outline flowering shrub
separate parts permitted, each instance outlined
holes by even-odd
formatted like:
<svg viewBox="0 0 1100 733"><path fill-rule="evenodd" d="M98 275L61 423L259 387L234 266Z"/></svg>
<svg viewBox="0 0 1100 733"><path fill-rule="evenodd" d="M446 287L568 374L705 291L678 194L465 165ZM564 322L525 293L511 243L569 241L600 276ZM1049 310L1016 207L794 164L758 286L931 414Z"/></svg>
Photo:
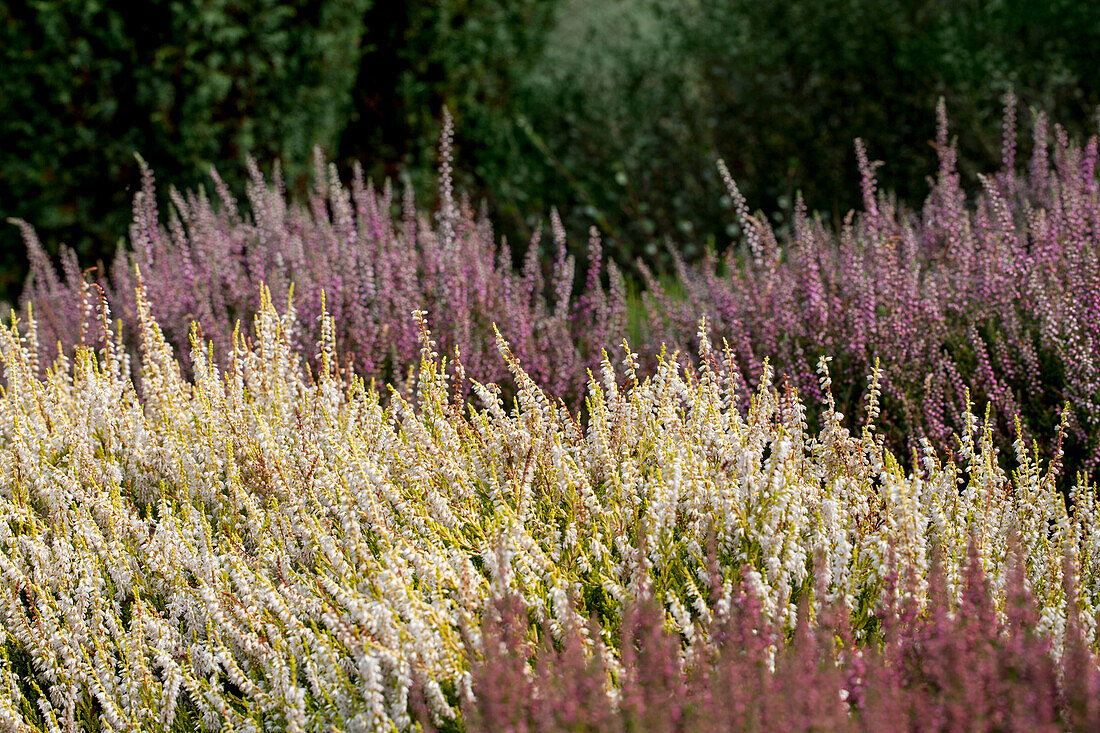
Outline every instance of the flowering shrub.
<svg viewBox="0 0 1100 733"><path fill-rule="evenodd" d="M1002 449L1009 449L1018 428L1027 438L1053 436L1064 404L1069 403L1066 450L1070 478L1080 469L1095 475L1100 461L1100 303L1094 295L1100 291L1100 195L1096 175L1097 138L1078 146L1056 127L1053 152L1048 148L1048 123L1040 114L1035 123L1033 155L1026 173L1017 166L1015 100L1009 96L1006 107L1002 170L980 178L982 193L969 201L963 190L943 104L939 108L939 171L921 212L911 212L878 193L868 151L857 141L857 155L863 175L864 211L848 217L839 235L827 230L798 204L790 238L779 238L765 218L753 216L728 173L722 170L745 236L745 254L731 250L722 266L713 256L699 268L679 267L682 298L669 298L656 278L650 276L648 299L654 340L685 348L699 312L712 316L714 332L730 340L739 377L750 384L759 359L772 357L778 373L814 401L820 398L814 366L819 354L834 354L840 411L850 414L865 396L860 380L879 359L882 365L883 428L891 445L907 455L925 435L940 449L953 449L969 395L991 407L993 425Z"/></svg>
<svg viewBox="0 0 1100 733"><path fill-rule="evenodd" d="M879 424L888 444L906 463L924 436L940 451L955 450L969 394L981 404L989 403L996 445L1010 454L1018 427L1026 440L1039 439L1048 458L1064 404L1069 403L1064 449L1068 484L1079 469L1096 478L1100 465L1100 286L1100 191L1096 175L1097 139L1080 146L1055 127L1053 150L1045 117L1036 119L1032 155L1025 173L1018 164L1015 100L1006 107L1002 169L981 179L981 194L966 196L942 105L937 143L941 163L922 211L912 212L877 192L875 166L859 144L864 207L834 233L798 205L790 232L777 232L751 211L727 172L724 176L744 235L744 246L694 267L680 263L675 296L650 274L636 347L647 356L678 349L685 365L696 351L695 320L707 313L713 338L728 340L734 357L730 364L744 400L755 385L758 365L764 358L814 405L822 403L815 370L819 355L833 354L839 412L852 415L867 397L862 378L880 362L883 414ZM304 207L289 203L277 170L269 184L253 164L248 218L215 176L219 201L173 191L171 213L161 221L150 171L135 201L130 243L99 283L122 318L129 343L139 332L133 267L139 267L167 339L187 359L190 322L197 318L220 359L229 353L238 320L246 331L256 312L253 294L265 282L279 303L294 293L300 318L290 343L304 350L319 339L322 291L343 359L366 379L404 383L418 348L408 312L425 308L446 354L458 348L470 376L515 388L491 344L496 323L536 383L577 409L583 402L585 369L599 367L600 349L624 337L628 319L625 281L593 233L582 279L559 220L552 215L553 255L545 273L536 236L520 268L512 267L509 247L497 242L488 223L451 192L450 121L441 143L441 209L434 224L405 197L398 217L391 189L376 190L356 171L349 188L318 159L314 193ZM23 299L37 306L43 359L52 359L57 343L76 344L96 329L76 255L65 253L58 276L28 226L23 224L34 274Z"/></svg>
<svg viewBox="0 0 1100 733"><path fill-rule="evenodd" d="M917 613L911 597L901 602L891 581L877 646L855 646L845 614L826 602L812 625L804 602L796 629L785 635L765 618L752 586L746 583L730 598L715 574L715 615L695 625L701 649L690 658L681 652L681 635L665 626L665 615L650 595L635 599L623 624L621 659L593 645L588 628L573 626L556 647L546 633L540 641L531 637L521 603L515 596L496 598L483 622L483 657L473 664L474 701L468 712L470 730L572 731L919 730L1094 730L1100 723L1100 666L1081 640L1078 617L1067 621L1067 652L1058 663L1050 656L1050 639L1036 631L1037 616L1018 562L1011 567L1003 613L998 611L973 543L958 604L947 596L941 567L933 565L929 578L929 600L925 615ZM610 697L606 689L611 679L619 683Z"/></svg>
<svg viewBox="0 0 1100 733"><path fill-rule="evenodd" d="M296 312L278 313L264 288L251 339L237 332L218 364L216 347L193 329L187 378L139 286L135 299L141 360L132 361L102 299L81 348L41 370L35 325L0 329L5 388L0 398L0 608L6 633L0 670L0 714L10 728L64 730L97 723L105 729L370 729L412 726L414 714L436 726L458 722L478 699L469 659L487 657L480 622L496 598L514 597L531 622L563 644L594 615L600 625L584 645L630 675L632 629L653 637L657 659L693 660L723 646L711 638L738 586L750 589L761 622L782 635L796 628L800 600L815 614L834 607L859 641L875 640L891 614L890 578L913 578L906 601L940 628L934 599L967 602L967 567L982 567L991 595L984 613L1000 615L1013 586L1026 585L1035 600L1035 633L1049 639L1054 659L1095 648L1100 586L1096 494L1086 482L1075 486L1071 513L1055 489L1056 463L1043 469L1019 439L1012 478L998 465L991 427L965 412L959 454L943 460L924 442L914 472L904 473L875 426L880 374L871 374L866 423L852 435L835 409L826 361L818 367L824 426L815 434L807 430L805 405L791 388L776 389L767 363L746 409L730 351L713 349L700 323L699 369L684 370L663 355L647 379L630 350L618 371L606 357L587 387L588 425L546 396L498 334L495 347L519 389L509 412L492 384L469 382L460 363L446 369L419 311L416 320L421 360L407 393L392 389L388 402L341 364L334 313L321 309L313 375L303 369ZM657 625L631 622L633 600L651 596L682 646L661 640ZM942 581L928 581L932 546L941 547ZM656 696L676 694L680 672L670 667ZM1011 581L1009 539L1015 533L1021 580Z"/></svg>
<svg viewBox="0 0 1100 733"><path fill-rule="evenodd" d="M191 320L198 320L220 358L229 353L238 320L247 330L256 312L255 294L263 283L281 303L293 292L300 317L291 343L306 350L319 339L322 292L343 356L364 378L386 382L403 381L417 354L417 334L408 314L419 307L428 313L448 354L458 348L469 372L486 381L506 381L508 374L492 345L492 324L497 324L533 376L556 396L576 402L583 396L585 368L597 366L601 346L622 338L626 328L625 281L613 262L604 267L600 241L594 233L589 244L586 288L574 296L575 258L567 253L565 233L555 213L551 224L556 255L548 283L539 261L540 242L535 238L518 272L512 265L509 246L496 242L486 218L476 216L467 202L454 200L451 184L451 122L447 118L441 144L441 210L435 225L416 211L410 194L396 203L388 185L379 193L357 167L349 189L342 184L334 167L316 160L316 185L306 206L290 205L277 168L271 183L250 163L249 219L213 171L219 201L213 203L203 194L171 192L172 209L166 224L161 222L152 173L145 167L142 189L135 197L130 243L116 258L109 279L99 280L123 320L128 341L134 342L139 331L134 270L137 265L170 344L187 355ZM76 344L92 327L92 313L81 316L82 275L71 250L62 254L62 276L56 273L28 225L22 224L34 273L23 300L35 304L43 331L43 353L52 359L57 342ZM400 202L402 217L390 215Z"/></svg>

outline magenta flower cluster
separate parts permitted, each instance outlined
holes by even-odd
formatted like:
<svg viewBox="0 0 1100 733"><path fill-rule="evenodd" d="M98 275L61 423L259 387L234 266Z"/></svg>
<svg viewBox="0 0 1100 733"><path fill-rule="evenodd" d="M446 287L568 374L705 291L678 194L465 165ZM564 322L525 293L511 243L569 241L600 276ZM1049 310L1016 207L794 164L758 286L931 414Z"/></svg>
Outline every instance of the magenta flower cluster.
<svg viewBox="0 0 1100 733"><path fill-rule="evenodd" d="M529 373L553 394L576 402L582 396L588 367L598 366L602 346L620 341L626 325L626 284L615 263L605 260L599 236L594 231L588 244L584 288L574 292L576 262L568 252L565 232L555 212L550 219L554 259L551 268L542 267L540 237L534 237L522 262L513 264L509 245L496 241L485 215L476 215L468 201L454 199L450 179L450 123L442 139L441 208L434 222L416 208L409 192L398 202L388 182L380 192L355 169L349 187L342 184L334 167L316 160L316 184L305 205L290 203L277 167L270 182L251 164L247 215L214 170L216 201L201 193L170 191L169 214L160 215L152 172L145 168L142 188L135 197L129 242L99 282L117 316L121 317L130 343L137 343L136 285L139 272L158 320L182 361L188 359L190 324L196 320L219 356L228 354L238 322L242 334L250 333L261 285L266 283L276 303L284 304L292 292L299 327L292 346L313 354L320 338L322 301L335 322L341 362L368 380L400 384L419 359L418 331L411 312L423 309L446 355L458 350L467 372L481 381L508 382L508 370L497 354L492 330L495 323ZM46 364L54 359L58 342L73 346L97 331L83 292L83 275L71 250L62 254L62 272L57 274L29 226L21 222L33 271L22 301L33 304Z"/></svg>
<svg viewBox="0 0 1100 733"><path fill-rule="evenodd" d="M443 137L439 212L432 218L417 210L408 194L400 202L388 185L378 191L355 169L349 187L319 159L315 187L305 203L291 203L277 171L267 181L254 164L245 208L213 173L217 197L171 191L167 214L159 210L151 172L135 199L130 241L99 281L128 333L136 334L135 273L140 271L157 318L180 356L187 359L190 321L195 318L220 353L227 352L237 322L247 334L262 282L280 303L293 291L299 326L294 345L310 351L320 338L321 295L335 322L340 357L365 378L401 384L418 351L411 311L424 309L445 354L458 350L470 377L507 384L509 377L493 349L495 323L529 372L549 393L579 408L587 369L598 366L602 349L619 344L632 323L631 348L644 356L679 349L685 362L697 353L697 323L705 314L715 342L727 341L735 358L728 366L750 394L763 358L813 404L821 398L815 367L821 355L831 356L839 410L854 418L866 399L866 376L881 363L882 431L899 454L908 456L925 436L940 450L951 450L968 398L991 409L1001 446L1007 450L1018 435L1041 440L1055 434L1065 404L1069 406L1065 464L1069 479L1081 469L1093 474L1100 468L1100 195L1097 183L1097 138L1079 144L1039 114L1034 121L1029 161L1018 160L1016 101L1006 99L1002 166L975 181L963 181L942 105L936 142L940 162L923 208L910 210L878 191L869 152L857 141L864 205L834 231L798 202L790 232L781 234L752 212L723 168L744 244L696 265L678 263L674 287L641 264L646 286L641 303L628 304L626 283L593 231L580 269L557 216L552 214L547 246L536 233L521 262L513 262L509 246L497 240L486 217L452 192L449 121ZM84 275L72 252L63 254L60 276L24 224L33 272L23 299L34 303L48 362L58 341L72 345L94 330L81 294Z"/></svg>
<svg viewBox="0 0 1100 733"><path fill-rule="evenodd" d="M926 607L918 611L910 584L891 575L872 644L856 643L846 610L824 601L824 588L802 598L798 625L791 634L780 633L762 615L760 602L747 582L731 597L724 597L722 577L712 575L714 620L695 629L694 639L708 639L706 648L686 659L680 634L670 631L661 605L651 598L637 598L616 633L620 646L617 663L608 663L607 654L585 651L601 630L595 619L590 628L568 628L555 643L547 630L539 640L528 634L528 617L517 598L500 597L482 624L482 657L474 665L474 700L465 711L468 730L543 733L559 731L926 731L1028 731L1095 730L1100 728L1100 666L1082 639L1082 619L1075 615L1074 588L1066 588L1070 611L1062 655L1056 662L1018 562L1009 572L1005 607L997 609L973 542L959 600L948 591L941 566L932 565ZM606 688L612 679L620 686L611 698Z"/></svg>
<svg viewBox="0 0 1100 733"><path fill-rule="evenodd" d="M979 177L980 193L972 198L965 193L942 103L936 143L940 162L929 196L918 213L877 192L873 165L859 140L855 146L863 180L863 211L848 215L838 233L828 229L797 203L791 237L780 240L764 218L751 216L733 181L725 176L744 233L748 251L730 250L722 263L712 256L698 268L679 267L679 283L686 297L670 299L656 278L650 277L648 299L652 340L682 343L701 313L707 313L717 335L727 338L747 382L763 357L813 402L819 395L814 364L820 354L831 355L841 409L851 414L863 398L863 380L879 359L882 368L883 412L881 422L896 448L907 454L922 436L950 450L968 390L975 403L990 406L1005 447L1015 437L1017 416L1025 439L1053 435L1064 405L1069 404L1069 469L1095 472L1100 463L1100 201L1097 184L1097 137L1079 145L1040 114L1035 120L1030 163L1018 166L1015 98L1006 99L1002 169Z"/></svg>

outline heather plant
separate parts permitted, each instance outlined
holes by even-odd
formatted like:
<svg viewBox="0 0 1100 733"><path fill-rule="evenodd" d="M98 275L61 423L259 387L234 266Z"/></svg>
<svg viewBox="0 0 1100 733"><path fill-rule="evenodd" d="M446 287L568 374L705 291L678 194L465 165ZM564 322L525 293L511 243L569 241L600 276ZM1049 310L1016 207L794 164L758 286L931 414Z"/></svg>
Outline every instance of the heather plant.
<svg viewBox="0 0 1100 733"><path fill-rule="evenodd" d="M408 315L414 309L425 309L447 354L459 350L468 373L484 381L506 382L509 374L493 347L492 330L496 323L532 376L553 395L578 404L583 393L585 369L598 366L599 348L626 335L626 285L614 262L605 262L599 236L593 231L587 247L587 268L582 281L556 211L551 217L553 265L543 270L539 235L534 238L522 262L515 268L507 243L495 241L490 224L452 191L452 127L448 116L441 141L440 210L434 223L417 211L409 191L399 203L388 183L378 192L356 166L349 189L343 185L334 166L316 158L315 186L305 205L290 204L278 167L268 183L253 162L248 193L251 216L247 216L213 170L217 203L198 193L169 192L172 206L166 222L161 221L152 172L144 166L142 187L135 197L129 247L119 253L107 278L102 271L97 281L122 319L127 342L135 345L140 328L134 295L137 268L170 344L186 358L191 321L198 321L220 358L229 353L238 321L246 332L255 314L255 293L263 283L280 303L293 296L299 319L291 344L305 350L320 339L322 301L332 317L344 362L367 380L403 384L418 352L416 328ZM72 251L64 250L58 275L30 227L21 221L34 273L22 297L36 306L44 361L51 359L59 342L74 346L95 330L83 276Z"/></svg>
<svg viewBox="0 0 1100 733"><path fill-rule="evenodd" d="M1050 638L1053 659L1091 659L1100 589L1095 491L1081 480L1069 511L1056 490L1056 463L1042 468L1021 445L1011 479L996 460L992 429L967 412L958 456L941 458L925 443L917 470L906 473L878 437L874 377L865 423L855 434L845 428L830 394L827 363L822 360L823 428L809 432L805 405L791 388L775 388L767 364L747 408L727 367L734 353L713 349L700 323L699 368L686 370L666 355L647 378L628 347L620 370L606 356L587 384L587 425L540 389L499 334L495 346L518 388L509 410L493 385L470 379L461 361L446 367L420 310L416 312L420 361L407 395L393 389L387 401L342 363L333 313L321 310L316 369L304 370L296 310L277 311L264 288L250 338L238 331L224 356L193 327L189 369L182 368L140 284L134 297L142 351L131 359L105 300L88 297L95 320L83 346L40 369L35 322L0 329L5 388L0 396L0 606L4 621L0 708L13 727L131 729L412 728L415 715L434 726L459 725L476 700L470 661L487 658L481 619L492 617L493 598L518 597L530 633L545 628L556 646L584 636L586 658L598 652L627 688L620 705L646 724L682 692L681 664L704 658L735 588L750 588L761 620L783 638L798 628L798 605L818 618L830 608L848 619L854 644L876 640L890 604L891 577L912 578L907 597L923 619L940 592L953 605L967 599L967 568L980 563L997 610L1009 595L1013 532L1021 537L1014 557L1035 604L1035 631ZM1070 707L1090 715L1091 682L1066 687ZM570 680L571 694L595 701L601 677ZM932 547L939 547L943 587L929 580ZM677 635L663 642L658 625Z"/></svg>
<svg viewBox="0 0 1100 733"><path fill-rule="evenodd" d="M1026 588L1022 564L1010 562L1005 596L999 601L992 592L975 543L971 542L959 599L948 595L942 566L933 562L928 578L928 600L922 612L914 600L922 591L909 580L899 585L891 575L874 643L855 644L844 609L818 598L803 597L796 626L787 633L767 619L753 585L744 581L732 596L715 573L713 613L692 629L704 650L685 655L682 632L668 626L660 602L645 592L632 600L621 631L622 645L619 656L590 640L599 637L599 628L574 627L556 643L530 635L522 602L514 595L495 598L482 626L482 656L472 664L473 701L468 712L469 730L570 731L964 730L976 731L1091 730L1099 723L1095 699L1088 696L1100 681L1097 659L1082 643L1073 619L1070 646L1059 662L1051 654L1050 637L1039 631L1034 599Z"/></svg>
<svg viewBox="0 0 1100 733"><path fill-rule="evenodd" d="M1047 459L1067 402L1063 451L1065 491L1079 470L1094 478L1100 467L1100 304L1100 266L1095 138L1081 145L1037 115L1029 163L1019 164L1016 100L1006 98L1002 168L979 179L981 193L967 195L942 104L936 146L941 159L932 190L918 213L880 192L870 154L861 142L856 145L864 206L835 231L798 202L790 229L777 231L750 207L724 166L720 167L744 239L721 259L712 254L696 267L677 261L673 280L639 263L646 287L632 315L627 283L592 232L582 273L557 213L551 213L549 246L536 234L521 262L513 263L510 246L496 239L488 220L453 191L450 122L441 140L440 207L434 219L418 211L408 193L399 204L389 185L378 191L356 169L348 186L318 157L314 191L304 205L290 202L276 167L269 183L254 164L246 208L214 176L219 198L170 191L171 207L163 222L150 170L135 201L129 245L96 281L123 320L125 341L134 345L139 328L134 293L137 266L169 340L187 362L189 323L197 319L219 358L228 353L238 320L245 332L256 311L252 294L265 282L280 303L291 297L300 314L291 343L305 350L320 338L322 292L344 363L365 378L405 385L418 348L408 312L425 308L445 354L459 353L471 377L501 384L510 395L516 386L490 344L495 323L536 383L577 410L583 407L585 369L599 369L600 349L632 330L647 372L664 343L687 366L697 349L695 322L705 312L712 337L728 341L734 357L728 365L745 401L756 384L758 363L769 358L781 383L787 381L814 405L823 404L816 371L818 356L832 354L838 412L857 415L866 398L865 376L880 364L881 414L878 424L888 446L907 464L924 437L940 452L957 450L968 398L989 406L996 444L1006 457L1036 438ZM42 363L50 361L58 343L73 345L95 332L90 308L99 295L87 290L77 257L66 250L58 274L27 225L22 224L34 273L23 296L38 309ZM811 406L811 423L822 416Z"/></svg>
<svg viewBox="0 0 1100 733"><path fill-rule="evenodd" d="M758 360L769 357L779 375L815 403L821 399L814 367L820 354L832 354L838 410L854 415L868 394L862 378L881 363L882 431L899 455L909 455L925 436L940 450L955 450L967 399L988 403L998 446L1008 455L1018 434L1025 440L1042 437L1045 456L1055 455L1051 439L1068 402L1064 451L1070 480L1078 470L1094 475L1100 465L1100 336L1096 294L1100 288L1096 136L1082 146L1055 126L1051 149L1045 116L1036 116L1032 157L1025 169L1017 163L1016 101L1006 99L1002 169L980 178L981 193L968 198L956 166L956 149L941 102L936 146L941 161L931 192L920 212L911 211L877 189L875 163L860 140L856 144L863 191L863 210L849 214L839 232L831 231L799 201L790 237L777 234L765 217L753 214L724 165L720 167L744 234L743 247L729 250L723 261L712 255L697 268L678 264L680 296L671 298L658 277L647 274L652 341L692 351L690 336L699 313L709 314L714 334L728 340L734 355L734 378L751 385Z"/></svg>

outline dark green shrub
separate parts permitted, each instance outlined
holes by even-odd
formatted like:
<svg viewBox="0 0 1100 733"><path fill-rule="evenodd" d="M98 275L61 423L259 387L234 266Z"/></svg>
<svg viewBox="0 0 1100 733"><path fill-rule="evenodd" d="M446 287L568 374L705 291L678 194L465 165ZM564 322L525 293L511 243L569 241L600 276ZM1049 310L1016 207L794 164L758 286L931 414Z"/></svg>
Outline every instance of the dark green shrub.
<svg viewBox="0 0 1100 733"><path fill-rule="evenodd" d="M543 207L545 183L529 179L533 170L542 173L543 160L516 123L519 87L528 78L563 4L562 0L413 0L399 3L377 3L368 14L364 53L355 90L355 109L341 140L340 157L345 165L360 161L375 176L407 177L421 197L434 197L436 182L436 153L442 106L446 105L456 120L456 146L459 162L455 172L460 189L487 196L512 233L525 229L527 219L546 215Z"/></svg>
<svg viewBox="0 0 1100 733"><path fill-rule="evenodd" d="M48 243L67 242L88 259L101 258L126 231L130 198L141 178L134 152L141 152L167 181L186 188L206 181L209 168L214 162L230 181L240 180L245 155L282 160L290 183L305 179L314 144L333 150L350 114L351 92L358 69L364 14L372 0L310 2L277 0L149 0L138 14L121 2L82 0L74 2L0 2L0 104L5 112L0 124L0 217L17 216L33 223ZM10 293L21 275L19 235L14 226L0 228L0 292Z"/></svg>
<svg viewBox="0 0 1100 733"><path fill-rule="evenodd" d="M618 244L622 258L663 255L654 237L673 237L691 258L712 235L719 244L737 234L714 172L713 158L723 156L752 204L769 211L781 226L790 216L795 193L801 189L809 206L836 218L858 204L858 173L851 142L862 136L873 156L890 160L878 173L881 185L912 201L927 194L926 172L935 165L933 108L945 96L959 140L960 169L967 184L977 186L972 175L1000 158L999 117L1003 93L1013 87L1025 107L1035 105L1068 124L1071 134L1091 133L1100 86L1096 52L1100 38L1100 5L1059 0L1049 3L936 0L919 4L896 0L827 0L793 3L762 3L751 0L673 1L586 0L567 3L539 61L522 83L517 126L527 125L541 162L516 166L517 177L502 165L492 186L515 188L522 175L532 214L554 203L571 214L573 230L597 221Z"/></svg>

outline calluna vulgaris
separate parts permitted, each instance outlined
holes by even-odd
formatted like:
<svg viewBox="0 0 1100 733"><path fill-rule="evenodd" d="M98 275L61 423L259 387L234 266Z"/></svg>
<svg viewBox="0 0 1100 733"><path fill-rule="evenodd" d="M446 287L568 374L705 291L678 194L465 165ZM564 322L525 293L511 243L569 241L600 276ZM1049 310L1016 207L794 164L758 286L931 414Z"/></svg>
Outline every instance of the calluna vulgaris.
<svg viewBox="0 0 1100 733"><path fill-rule="evenodd" d="M1099 511L1092 486L1078 482L1069 512L1055 484L1056 465L1041 467L1020 438L1012 477L999 466L991 426L964 412L957 455L944 459L925 441L909 474L886 448L876 426L881 373L871 373L864 423L854 434L844 427L832 397L827 360L817 365L823 427L808 431L805 405L791 388L777 388L765 362L753 395L744 395L729 350L716 350L699 323L698 369L685 370L663 355L647 377L628 347L618 369L606 356L587 385L587 425L538 386L499 335L494 346L517 387L516 403L506 412L497 387L470 379L462 363L444 365L421 311L415 313L420 361L408 394L392 389L387 401L342 365L333 314L322 309L312 373L295 347L302 329L291 303L280 314L263 288L252 335L235 334L222 356L193 329L186 377L140 285L135 295L141 359L132 360L103 300L90 295L98 335L46 368L39 361L36 323L0 329L5 385L0 404L0 606L6 634L0 671L0 717L13 730L364 729L495 726L515 716L523 731L530 701L501 701L494 680L528 679L528 672L499 659L501 638L519 655L536 635L547 641L529 674L540 695L564 695L600 721L664 720L655 705L689 691L668 726L734 711L761 722L804 721L814 712L839 727L902 711L915 727L951 726L978 692L1008 696L979 709L1005 725L1094 720L1096 613L1100 598ZM808 680L820 685L810 698L777 700ZM585 676L564 679L553 667L556 654ZM973 668L983 675L956 690L953 686Z"/></svg>
<svg viewBox="0 0 1100 733"><path fill-rule="evenodd" d="M1002 167L976 180L977 196L966 195L942 104L936 142L940 163L923 209L912 212L878 192L868 150L856 145L863 181L863 210L848 217L836 233L797 204L789 234L777 235L764 217L754 216L730 177L724 173L744 239L743 246L694 266L680 265L674 290L651 274L643 297L646 316L631 340L647 362L665 344L685 360L698 351L694 325L704 313L716 342L729 341L734 358L729 367L744 399L755 388L763 359L811 401L811 420L818 417L817 357L832 354L839 412L853 415L866 398L863 377L881 363L882 433L905 463L925 437L939 450L953 450L968 397L989 406L997 444L1009 454L1019 428L1026 440L1039 439L1047 457L1067 402L1064 454L1067 487L1080 469L1098 478L1100 449L1100 189L1097 184L1097 138L1080 145L1038 114L1027 165L1018 160L1016 100L1006 98ZM592 233L581 276L557 216L551 216L550 265L542 271L538 233L519 267L513 267L509 247L497 241L486 218L455 199L450 181L451 128L448 120L442 140L441 208L434 224L416 210L408 194L399 208L389 187L377 192L356 170L349 188L318 158L315 190L304 207L289 202L277 172L268 184L253 163L248 217L214 173L218 199L172 191L167 222L160 218L151 172L136 198L130 240L101 281L131 342L139 331L133 266L138 266L168 340L187 358L190 321L197 318L221 358L229 352L235 324L255 316L254 294L264 282L281 303L293 288L301 319L293 344L306 350L319 339L321 291L334 318L341 354L368 380L403 382L418 347L407 313L416 308L427 310L445 354L458 348L471 376L509 386L508 374L491 349L495 322L537 383L576 408L583 402L585 368L598 368L602 348L619 342L628 328L626 283ZM94 332L91 301L82 298L82 270L74 254L65 251L59 276L27 225L23 224L34 274L24 295L38 310L42 359Z"/></svg>
<svg viewBox="0 0 1100 733"><path fill-rule="evenodd" d="M976 547L972 542L964 577L964 590L957 606L948 598L938 564L930 569L927 612L919 614L912 594L900 603L895 578L888 577L878 646L854 645L846 614L826 602L811 626L804 597L797 627L788 635L780 632L762 616L758 598L747 582L730 598L715 572L713 615L697 622L694 633L702 638L691 658L681 654L680 633L664 626L665 615L649 593L632 602L621 625L621 661L612 666L601 649L590 655L585 627L571 626L556 648L549 633L538 640L528 632L523 605L515 595L497 597L485 616L481 658L473 664L475 699L468 709L469 728L485 730L578 731L964 730L971 731L1096 729L1100 722L1100 668L1082 640L1072 600L1067 606L1066 648L1060 664L1051 659L1049 639L1037 632L1037 617L1018 561L1011 566L1003 611L1000 615L987 586ZM605 690L610 674L619 680L612 698Z"/></svg>
<svg viewBox="0 0 1100 733"><path fill-rule="evenodd" d="M1036 117L1031 161L1024 172L1017 164L1016 100L1006 98L1002 169L979 179L982 192L971 201L964 192L942 102L936 144L941 163L922 211L911 213L877 192L873 165L857 140L857 157L863 176L863 211L846 219L839 235L828 231L797 202L791 239L780 242L765 219L752 216L724 167L723 173L745 234L747 254L740 260L732 249L721 268L713 256L698 268L679 267L679 281L685 296L677 300L664 296L660 282L650 277L649 309L657 340L681 345L700 312L712 316L715 332L727 336L743 378L765 356L806 396L819 400L814 364L818 354L833 354L842 410L850 413L864 395L858 383L879 359L882 365L883 425L891 444L907 455L926 436L939 448L952 448L969 395L990 406L999 444L1007 450L1017 435L1050 438L1068 402L1066 446L1070 480L1078 469L1095 475L1100 463L1100 193L1097 183L1097 137L1080 147L1056 126L1052 151L1045 117Z"/></svg>
<svg viewBox="0 0 1100 733"><path fill-rule="evenodd" d="M316 185L306 207L289 204L277 169L270 185L251 161L248 191L251 215L248 219L213 170L220 206L201 193L169 192L173 204L166 227L159 218L152 173L145 167L143 188L135 197L130 246L117 255L109 278L100 278L131 342L139 331L134 272L138 266L168 340L187 357L191 321L198 320L219 357L229 353L238 320L247 327L256 313L255 294L263 283L281 303L293 292L301 326L292 343L306 351L319 339L322 292L343 355L364 378L390 382L404 380L418 353L416 330L408 314L416 308L427 311L448 354L458 347L469 372L487 381L503 382L509 377L493 346L493 324L501 328L532 375L553 394L577 402L583 397L585 368L598 366L600 349L621 339L626 327L626 283L613 262L604 267L600 238L592 232L585 289L574 298L575 260L567 251L566 234L556 214L552 218L555 261L548 280L540 264L539 238L532 241L519 272L512 265L510 247L495 241L486 217L476 217L467 202L454 200L450 180L451 125L448 117L442 138L441 209L435 227L417 210L408 191L401 205L401 217L391 216L395 198L388 184L379 193L356 167L350 189L342 184L334 167L317 158ZM22 224L34 273L23 298L36 306L45 359L52 359L57 343L75 344L94 331L91 303L82 299L82 272L72 251L62 254L62 277L56 273L28 225Z"/></svg>

